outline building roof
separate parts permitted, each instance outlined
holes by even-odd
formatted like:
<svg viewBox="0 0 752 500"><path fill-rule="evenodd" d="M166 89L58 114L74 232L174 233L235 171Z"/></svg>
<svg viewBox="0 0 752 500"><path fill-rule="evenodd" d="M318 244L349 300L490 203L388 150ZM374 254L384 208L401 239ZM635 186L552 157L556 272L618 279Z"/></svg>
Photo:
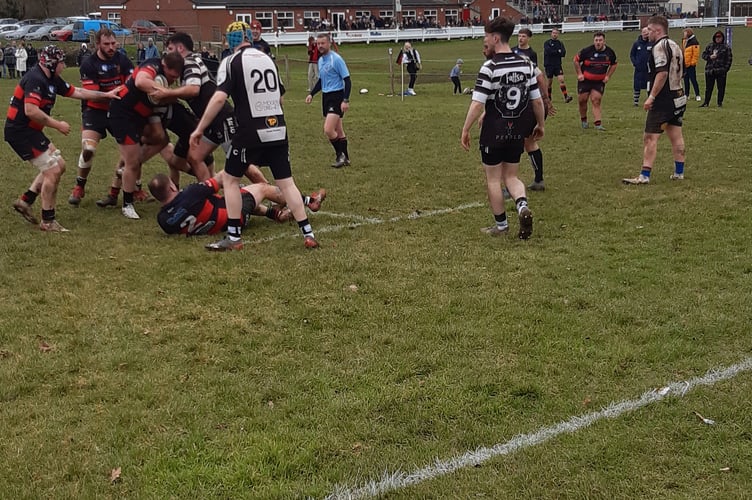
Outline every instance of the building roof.
<svg viewBox="0 0 752 500"><path fill-rule="evenodd" d="M286 7L291 8L297 7L302 8L308 7L322 9L334 7L356 9L368 7L394 8L394 0L190 0L198 7L225 7L229 9L249 9ZM459 0L401 0L402 7L456 7L472 2Z"/></svg>

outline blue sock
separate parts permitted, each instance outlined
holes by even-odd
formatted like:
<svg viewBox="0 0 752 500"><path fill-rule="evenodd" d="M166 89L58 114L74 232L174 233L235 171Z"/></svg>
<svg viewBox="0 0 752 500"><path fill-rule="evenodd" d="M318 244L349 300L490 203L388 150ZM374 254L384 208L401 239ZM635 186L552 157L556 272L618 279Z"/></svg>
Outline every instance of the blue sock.
<svg viewBox="0 0 752 500"><path fill-rule="evenodd" d="M675 173L678 174L683 174L684 168L684 162L682 161L675 161Z"/></svg>
<svg viewBox="0 0 752 500"><path fill-rule="evenodd" d="M651 173L651 167L643 166L641 171L640 174L646 177L650 177Z"/></svg>

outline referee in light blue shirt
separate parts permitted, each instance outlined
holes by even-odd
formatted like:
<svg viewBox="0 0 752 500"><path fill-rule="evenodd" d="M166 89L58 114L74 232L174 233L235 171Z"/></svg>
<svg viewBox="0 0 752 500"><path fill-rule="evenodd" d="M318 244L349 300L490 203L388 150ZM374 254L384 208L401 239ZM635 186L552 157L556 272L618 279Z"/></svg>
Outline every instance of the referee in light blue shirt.
<svg viewBox="0 0 752 500"><path fill-rule="evenodd" d="M351 81L349 71L343 59L338 53L331 51L331 40L329 34L324 33L317 35L316 42L319 53L318 63L319 73L319 79L304 102L311 104L313 97L318 91L322 91L322 106L324 118L324 132L334 148L336 156L335 161L331 166L337 168L350 165L350 161L346 136L343 129L342 118L349 108L349 99L351 91Z"/></svg>

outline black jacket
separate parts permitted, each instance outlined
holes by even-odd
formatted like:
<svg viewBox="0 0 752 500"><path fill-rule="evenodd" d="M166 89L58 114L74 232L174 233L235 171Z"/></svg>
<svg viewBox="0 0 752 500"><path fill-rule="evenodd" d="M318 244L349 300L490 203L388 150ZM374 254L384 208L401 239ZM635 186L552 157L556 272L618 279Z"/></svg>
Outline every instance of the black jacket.
<svg viewBox="0 0 752 500"><path fill-rule="evenodd" d="M725 35L719 29L713 36L713 41L707 45L701 56L706 62L705 72L714 75L722 75L726 73L730 70L732 63L732 50L725 42ZM714 38L720 34L721 36L721 42L717 43ZM718 56L714 59L710 59L713 52Z"/></svg>

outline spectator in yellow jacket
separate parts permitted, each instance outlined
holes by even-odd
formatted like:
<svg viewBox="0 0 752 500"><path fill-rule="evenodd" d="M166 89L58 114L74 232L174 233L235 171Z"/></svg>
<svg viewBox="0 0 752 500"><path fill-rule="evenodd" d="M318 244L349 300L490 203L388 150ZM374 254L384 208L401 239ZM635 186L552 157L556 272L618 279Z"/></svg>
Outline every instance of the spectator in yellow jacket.
<svg viewBox="0 0 752 500"><path fill-rule="evenodd" d="M690 82L693 87L696 101L701 101L699 86L696 76L696 69L699 59L700 52L699 43L691 28L687 28L683 30L683 37L682 44L684 51L684 87L685 93L688 97L690 93Z"/></svg>

